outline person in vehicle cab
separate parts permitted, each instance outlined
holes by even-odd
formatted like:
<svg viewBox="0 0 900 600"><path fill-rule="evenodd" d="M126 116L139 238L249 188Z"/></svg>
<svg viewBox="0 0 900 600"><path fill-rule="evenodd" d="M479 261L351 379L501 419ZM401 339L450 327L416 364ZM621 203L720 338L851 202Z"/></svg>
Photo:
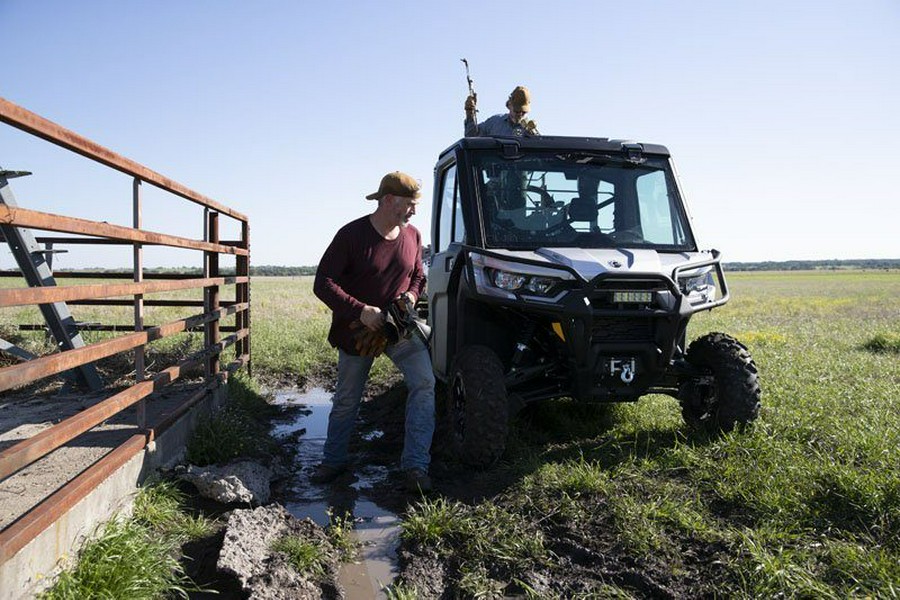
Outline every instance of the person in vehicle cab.
<svg viewBox="0 0 900 600"><path fill-rule="evenodd" d="M418 336L402 337L390 345L385 334L385 316L391 303L413 306L425 288L425 275L422 263L421 233L408 222L415 215L420 195L420 184L407 173L393 172L384 176L377 191L365 197L379 203L374 212L340 227L317 267L313 291L332 311L332 321L328 337L330 344L338 349L338 369L322 462L311 478L316 483L329 483L350 468L348 449L362 395L374 358L383 351L403 374L408 391L404 444L401 459L407 490L427 492L432 488L428 473L435 416L434 401L435 380L428 349Z"/></svg>
<svg viewBox="0 0 900 600"><path fill-rule="evenodd" d="M508 112L495 115L478 124L476 120L476 110L477 96L473 93L468 96L464 106L466 115L464 132L466 137L485 136L518 137L540 135L534 121L526 118L530 110L531 94L525 86L517 86L510 94L506 104Z"/></svg>

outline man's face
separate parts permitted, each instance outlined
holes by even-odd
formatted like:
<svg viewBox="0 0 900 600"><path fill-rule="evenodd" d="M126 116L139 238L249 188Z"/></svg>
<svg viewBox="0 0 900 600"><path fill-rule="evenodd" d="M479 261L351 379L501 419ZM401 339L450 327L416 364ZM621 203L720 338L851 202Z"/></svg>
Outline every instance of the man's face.
<svg viewBox="0 0 900 600"><path fill-rule="evenodd" d="M415 214L419 201L417 198L396 196L391 195L389 200L391 208L391 215L397 225L404 226L408 225L411 218Z"/></svg>
<svg viewBox="0 0 900 600"><path fill-rule="evenodd" d="M528 111L523 110L520 108L510 105L509 110L509 118L512 123L518 124L525 118L528 113Z"/></svg>

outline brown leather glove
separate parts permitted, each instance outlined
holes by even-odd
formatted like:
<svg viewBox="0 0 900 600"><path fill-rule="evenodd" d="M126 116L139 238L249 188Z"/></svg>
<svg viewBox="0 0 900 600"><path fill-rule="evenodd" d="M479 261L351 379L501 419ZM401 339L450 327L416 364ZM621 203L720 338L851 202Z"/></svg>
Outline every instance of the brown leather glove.
<svg viewBox="0 0 900 600"><path fill-rule="evenodd" d="M523 125L528 133L532 135L540 135L535 121L526 119L523 123Z"/></svg>
<svg viewBox="0 0 900 600"><path fill-rule="evenodd" d="M376 357L383 353L388 341L383 328L374 331L366 327L360 321L356 321L351 324L351 329L356 330L354 334L355 347L360 356L369 357Z"/></svg>

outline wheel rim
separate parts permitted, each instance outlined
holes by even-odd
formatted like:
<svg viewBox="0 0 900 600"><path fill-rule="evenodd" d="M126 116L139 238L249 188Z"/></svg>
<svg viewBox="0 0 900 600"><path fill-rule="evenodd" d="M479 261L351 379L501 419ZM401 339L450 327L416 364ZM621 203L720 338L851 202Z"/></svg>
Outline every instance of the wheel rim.
<svg viewBox="0 0 900 600"><path fill-rule="evenodd" d="M696 379L692 385L693 389L694 403L698 415L701 420L706 420L714 413L718 400L718 391L715 376L711 374Z"/></svg>

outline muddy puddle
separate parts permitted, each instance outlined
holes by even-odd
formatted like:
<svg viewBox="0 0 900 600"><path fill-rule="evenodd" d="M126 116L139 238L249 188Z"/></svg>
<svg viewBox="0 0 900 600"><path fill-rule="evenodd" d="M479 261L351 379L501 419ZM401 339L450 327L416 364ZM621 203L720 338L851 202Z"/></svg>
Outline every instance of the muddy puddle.
<svg viewBox="0 0 900 600"><path fill-rule="evenodd" d="M304 393L293 392L275 392L275 403L281 406L298 408L294 419L277 423L272 429L272 434L292 446L297 458L295 473L285 489L282 501L287 510L300 519L307 517L324 527L328 525L332 516L351 515L353 523L353 534L359 544L356 562L342 564L339 579L349 600L388 597L381 589L392 583L397 575L397 548L399 540L399 519L396 515L376 504L367 492L389 476L388 468L376 465L355 465L353 474L328 485L316 485L309 478L314 467L320 462L326 437L331 394L323 389L316 388ZM376 431L367 434L371 438L377 438L382 432Z"/></svg>

